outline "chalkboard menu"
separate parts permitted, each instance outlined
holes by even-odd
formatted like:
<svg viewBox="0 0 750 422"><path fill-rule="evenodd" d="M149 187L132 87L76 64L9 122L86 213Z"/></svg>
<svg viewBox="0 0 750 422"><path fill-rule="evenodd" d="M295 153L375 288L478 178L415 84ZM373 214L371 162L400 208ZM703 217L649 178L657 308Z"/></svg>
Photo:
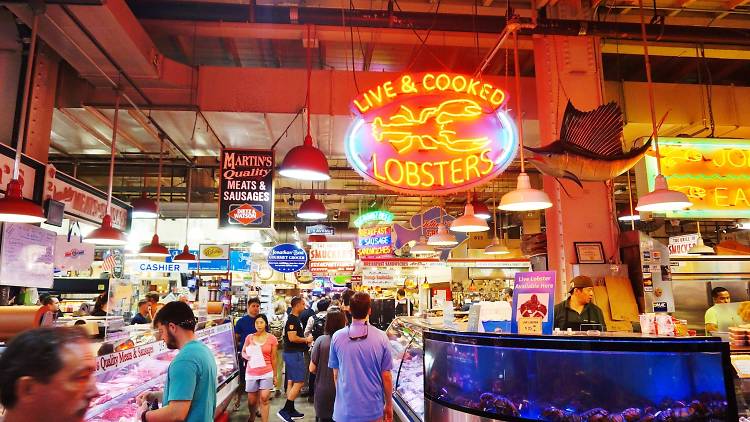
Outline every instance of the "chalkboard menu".
<svg viewBox="0 0 750 422"><path fill-rule="evenodd" d="M36 226L22 223L3 223L2 240L0 246L0 285L45 288L51 288L53 283L54 259L54 253L56 237L56 233Z"/></svg>

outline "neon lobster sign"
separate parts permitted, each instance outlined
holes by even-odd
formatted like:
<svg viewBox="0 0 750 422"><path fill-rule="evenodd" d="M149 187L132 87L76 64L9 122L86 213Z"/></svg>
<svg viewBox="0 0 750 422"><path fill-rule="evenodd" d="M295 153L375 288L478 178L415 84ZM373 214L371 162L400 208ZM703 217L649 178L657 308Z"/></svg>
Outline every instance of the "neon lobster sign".
<svg viewBox="0 0 750 422"><path fill-rule="evenodd" d="M356 116L349 128L346 138L346 155L353 168L367 180L400 193L424 195L443 195L466 190L489 181L504 171L517 154L517 132L512 120L502 106L506 100L505 92L488 83L459 74L437 73L426 73L419 75L403 75L396 80L383 83L362 93L352 102L352 109Z"/></svg>

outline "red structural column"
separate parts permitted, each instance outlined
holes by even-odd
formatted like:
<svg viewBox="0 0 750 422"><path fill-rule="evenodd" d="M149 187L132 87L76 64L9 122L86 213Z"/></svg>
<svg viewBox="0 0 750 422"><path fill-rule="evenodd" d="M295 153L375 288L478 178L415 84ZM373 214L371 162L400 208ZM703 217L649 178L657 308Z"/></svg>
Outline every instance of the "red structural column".
<svg viewBox="0 0 750 422"><path fill-rule="evenodd" d="M51 139L52 120L55 106L56 94L60 58L50 47L40 42L34 62L34 71L32 79L28 121L27 136L24 154L44 163L48 161Z"/></svg>
<svg viewBox="0 0 750 422"><path fill-rule="evenodd" d="M599 38L583 36L574 37L554 36L534 37L534 49L540 141L542 146L558 140L564 110L569 98L579 110L588 111L602 104L604 98L600 47ZM549 176L543 176L543 186L554 206L546 211L546 221L549 268L558 271L558 281L557 299L564 297L571 272L571 265L576 263L574 242L602 241L606 258L616 257L616 228L612 212L612 204L609 188L604 182L585 182L583 189L568 181L562 181L570 196L561 188L559 183Z"/></svg>

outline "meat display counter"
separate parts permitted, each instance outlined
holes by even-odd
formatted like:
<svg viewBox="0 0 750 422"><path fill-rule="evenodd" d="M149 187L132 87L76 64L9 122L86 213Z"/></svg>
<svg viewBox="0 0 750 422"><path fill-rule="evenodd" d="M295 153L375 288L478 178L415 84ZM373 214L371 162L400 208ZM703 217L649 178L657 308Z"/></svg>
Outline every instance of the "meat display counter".
<svg viewBox="0 0 750 422"><path fill-rule="evenodd" d="M164 384L168 367L178 350L168 350L164 341L158 341L98 357L96 374L97 386L101 395L92 402L85 419L96 422L136 422L137 407L134 400L141 392L162 389ZM195 336L210 348L215 358L218 371L217 396L217 409L224 408L239 385L238 370L234 342L234 336L231 323L198 330Z"/></svg>

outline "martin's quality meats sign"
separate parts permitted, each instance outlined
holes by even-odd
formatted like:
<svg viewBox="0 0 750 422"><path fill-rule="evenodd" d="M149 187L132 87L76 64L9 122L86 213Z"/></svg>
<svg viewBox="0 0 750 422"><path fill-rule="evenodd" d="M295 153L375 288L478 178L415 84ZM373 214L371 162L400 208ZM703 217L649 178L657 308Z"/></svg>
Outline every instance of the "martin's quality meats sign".
<svg viewBox="0 0 750 422"><path fill-rule="evenodd" d="M271 228L273 221L273 191L274 155L273 150L223 149L221 153L221 166L219 212L219 227L254 228Z"/></svg>

